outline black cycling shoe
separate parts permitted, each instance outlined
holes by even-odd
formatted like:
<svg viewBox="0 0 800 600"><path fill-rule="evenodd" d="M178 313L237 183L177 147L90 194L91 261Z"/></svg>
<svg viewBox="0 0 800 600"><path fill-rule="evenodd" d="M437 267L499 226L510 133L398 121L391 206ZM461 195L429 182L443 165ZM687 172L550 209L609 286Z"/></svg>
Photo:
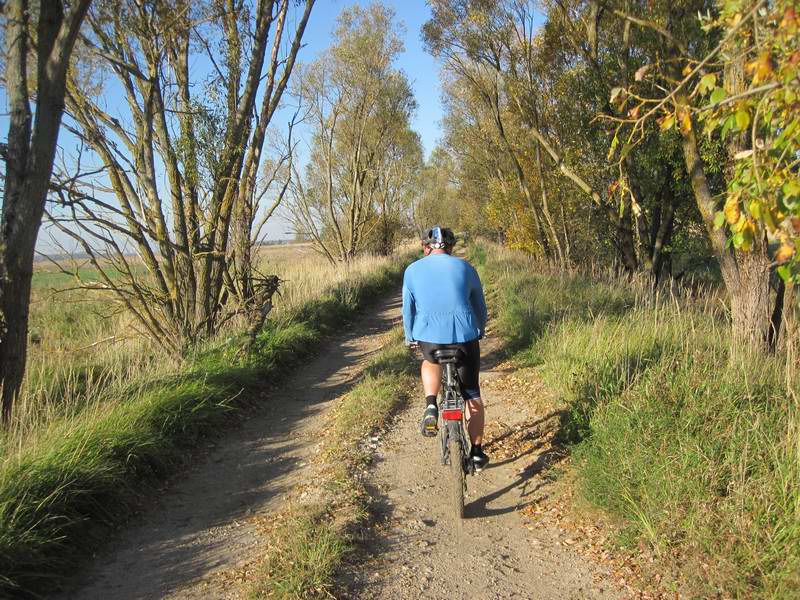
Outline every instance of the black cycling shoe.
<svg viewBox="0 0 800 600"><path fill-rule="evenodd" d="M438 431L438 408L434 405L428 405L425 410L421 423L421 432L423 436L432 437L436 435Z"/></svg>
<svg viewBox="0 0 800 600"><path fill-rule="evenodd" d="M472 461L476 472L480 472L487 466L491 459L483 452L482 448L478 448L472 447L470 454L470 458Z"/></svg>

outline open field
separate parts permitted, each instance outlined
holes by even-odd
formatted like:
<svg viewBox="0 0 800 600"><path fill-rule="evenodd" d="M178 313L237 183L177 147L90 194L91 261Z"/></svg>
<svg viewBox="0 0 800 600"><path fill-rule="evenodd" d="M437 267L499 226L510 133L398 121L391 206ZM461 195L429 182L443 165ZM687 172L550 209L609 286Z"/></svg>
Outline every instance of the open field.
<svg viewBox="0 0 800 600"><path fill-rule="evenodd" d="M16 408L15 425L22 434L57 416L74 412L103 394L116 395L118 386L125 386L144 372L149 377L163 376L173 371L179 364L175 357L167 355L140 334L133 319L117 303L112 293L76 288L76 280L62 271L77 270L85 281L91 282L97 272L80 260L68 263L63 261L57 266L44 260L37 263L31 308L29 360L26 389ZM326 288L342 286L388 264L391 259L366 256L346 267L331 265L306 243L264 246L259 249L259 270L277 274L283 281L271 319L286 320L305 303L319 297Z"/></svg>

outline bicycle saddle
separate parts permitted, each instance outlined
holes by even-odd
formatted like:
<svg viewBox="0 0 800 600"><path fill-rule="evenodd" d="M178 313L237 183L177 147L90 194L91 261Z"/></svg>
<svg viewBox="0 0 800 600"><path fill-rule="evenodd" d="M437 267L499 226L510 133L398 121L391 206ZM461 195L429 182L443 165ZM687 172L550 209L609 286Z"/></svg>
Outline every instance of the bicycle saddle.
<svg viewBox="0 0 800 600"><path fill-rule="evenodd" d="M457 363L462 361L464 357L464 352L459 348L441 348L433 351L432 356L439 363Z"/></svg>

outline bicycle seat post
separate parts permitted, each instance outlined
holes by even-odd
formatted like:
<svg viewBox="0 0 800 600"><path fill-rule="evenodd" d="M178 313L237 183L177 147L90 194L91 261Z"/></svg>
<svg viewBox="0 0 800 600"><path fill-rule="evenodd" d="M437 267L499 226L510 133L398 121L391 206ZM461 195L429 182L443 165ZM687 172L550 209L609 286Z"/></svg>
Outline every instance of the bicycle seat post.
<svg viewBox="0 0 800 600"><path fill-rule="evenodd" d="M455 376L456 370L456 365L454 361L447 361L444 365L444 378L446 385L452 387L456 386L456 380Z"/></svg>

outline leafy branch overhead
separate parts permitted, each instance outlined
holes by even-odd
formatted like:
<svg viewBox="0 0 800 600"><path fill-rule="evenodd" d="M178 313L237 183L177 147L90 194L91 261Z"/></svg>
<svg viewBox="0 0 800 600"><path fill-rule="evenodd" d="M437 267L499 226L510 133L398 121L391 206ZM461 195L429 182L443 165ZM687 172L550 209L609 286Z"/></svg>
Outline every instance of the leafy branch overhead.
<svg viewBox="0 0 800 600"><path fill-rule="evenodd" d="M797 282L800 275L800 168L800 17L795 3L790 1L745 3L728 0L720 3L718 11L698 15L697 22L706 36L718 41L702 58L685 55L665 57L659 62L644 64L637 69L632 86L613 88L609 100L625 115L616 119L616 132L609 151L609 159L617 153L620 138L626 141L619 155L620 160L642 139L650 121L655 120L662 133L677 128L682 136L696 129L708 138L737 146L732 153L725 192L715 200L717 207L713 214L714 227L727 233L729 245L749 253L765 234L772 245L772 259L781 277ZM659 89L667 92L659 97L652 92ZM683 67L678 77L676 65L681 63Z"/></svg>

